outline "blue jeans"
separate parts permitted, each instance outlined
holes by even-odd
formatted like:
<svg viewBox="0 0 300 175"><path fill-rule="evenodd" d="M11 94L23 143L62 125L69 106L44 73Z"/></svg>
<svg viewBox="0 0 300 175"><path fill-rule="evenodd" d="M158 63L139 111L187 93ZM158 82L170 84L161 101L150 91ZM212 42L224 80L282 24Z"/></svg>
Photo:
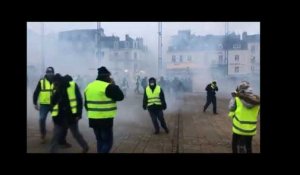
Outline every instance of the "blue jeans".
<svg viewBox="0 0 300 175"><path fill-rule="evenodd" d="M97 141L97 152L100 153L109 153L113 144L113 130L112 126L109 126L105 127L93 128Z"/></svg>
<svg viewBox="0 0 300 175"><path fill-rule="evenodd" d="M49 105L45 105L41 104L40 107L39 111L40 119L39 117L40 132L42 136L45 136L46 134L46 120L47 116L51 109L51 106Z"/></svg>

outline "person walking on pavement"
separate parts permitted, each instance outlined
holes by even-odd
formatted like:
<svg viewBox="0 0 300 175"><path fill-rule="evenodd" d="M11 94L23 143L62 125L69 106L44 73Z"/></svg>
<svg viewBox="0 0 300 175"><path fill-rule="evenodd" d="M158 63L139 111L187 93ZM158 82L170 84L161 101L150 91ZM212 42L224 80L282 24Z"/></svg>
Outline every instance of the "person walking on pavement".
<svg viewBox="0 0 300 175"><path fill-rule="evenodd" d="M144 92L147 86L147 77L144 77L141 82L141 87L142 85Z"/></svg>
<svg viewBox="0 0 300 175"><path fill-rule="evenodd" d="M85 90L84 94L85 102L85 106L89 120L89 125L93 130L96 137L97 143L97 153L109 153L113 144L113 121L117 113L117 106L116 101L121 101L124 99L124 95L118 85L117 86L112 78L110 78L111 74L105 67L100 67L98 70L98 76L96 80L88 84Z"/></svg>
<svg viewBox="0 0 300 175"><path fill-rule="evenodd" d="M158 83L158 85L162 86L161 87L161 88L166 89L166 79L165 81L162 75Z"/></svg>
<svg viewBox="0 0 300 175"><path fill-rule="evenodd" d="M137 76L136 83L135 93L140 94L139 90L140 82L140 76Z"/></svg>
<svg viewBox="0 0 300 175"><path fill-rule="evenodd" d="M149 80L149 84L146 88L145 92L144 93L143 104L143 108L144 110L148 109L152 122L154 126L155 130L154 134L159 134L160 130L160 128L157 120L159 120L161 127L166 131L164 132L169 133L169 130L164 119L163 112L167 107L163 90L160 86L156 84L156 82L155 78L151 77Z"/></svg>
<svg viewBox="0 0 300 175"><path fill-rule="evenodd" d="M123 93L126 97L127 91L129 89L129 85L126 77L124 77L122 81L122 87L121 85Z"/></svg>
<svg viewBox="0 0 300 175"><path fill-rule="evenodd" d="M232 93L232 98L229 104L229 112L228 116L232 119L232 130L233 134L232 139L232 153L252 153L252 137L256 134L257 120L259 112L260 106L260 96L253 94L252 89L249 82L243 80L237 88L236 91Z"/></svg>
<svg viewBox="0 0 300 175"><path fill-rule="evenodd" d="M43 145L46 141L46 120L47 116L51 109L51 98L53 91L53 86L54 68L52 67L47 67L45 76L41 79L39 81L37 85L33 94L33 102L35 109L39 111L39 124L41 136L41 142ZM60 145L65 146L63 147L68 148L72 146L68 143L67 144L65 137L59 141Z"/></svg>
<svg viewBox="0 0 300 175"><path fill-rule="evenodd" d="M53 137L50 146L50 152L55 154L58 143L61 139L65 137L65 134L69 127L73 136L82 148L82 153L88 152L89 148L87 143L81 134L78 127L78 122L81 118L83 105L82 98L78 86L72 79L68 74L63 78L60 74L56 74L53 80L54 86L54 91L51 102L51 114L54 124L54 128Z"/></svg>
<svg viewBox="0 0 300 175"><path fill-rule="evenodd" d="M209 84L206 86L207 96L207 100L205 106L204 104L203 112L206 112L206 110L211 103L213 104L213 112L214 114L218 114L217 111L216 93L217 90L218 92L218 89L216 81L213 81L213 82Z"/></svg>

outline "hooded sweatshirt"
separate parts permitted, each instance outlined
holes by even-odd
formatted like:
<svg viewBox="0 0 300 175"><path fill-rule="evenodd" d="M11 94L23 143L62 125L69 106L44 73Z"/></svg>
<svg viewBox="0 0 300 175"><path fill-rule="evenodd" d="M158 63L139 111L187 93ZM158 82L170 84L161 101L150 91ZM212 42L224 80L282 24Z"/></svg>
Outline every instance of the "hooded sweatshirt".
<svg viewBox="0 0 300 175"><path fill-rule="evenodd" d="M253 94L252 89L251 87L247 87L243 89L239 87L233 94L241 99L241 101L246 108L250 108L250 109L260 104L260 99L258 95ZM230 100L229 105L229 110L231 111L235 111L237 106L236 107L236 102L234 97Z"/></svg>

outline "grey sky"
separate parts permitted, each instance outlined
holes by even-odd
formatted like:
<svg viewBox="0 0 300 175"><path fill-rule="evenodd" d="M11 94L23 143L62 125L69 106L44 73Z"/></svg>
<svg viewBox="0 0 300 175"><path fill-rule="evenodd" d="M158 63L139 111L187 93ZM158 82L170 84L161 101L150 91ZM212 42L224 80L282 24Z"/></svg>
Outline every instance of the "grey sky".
<svg viewBox="0 0 300 175"><path fill-rule="evenodd" d="M157 22L101 22L101 25L104 30L105 34L109 36L112 35L119 36L121 40L124 40L125 34L129 34L133 38L139 37L143 37L146 45L147 45L151 48L156 48L157 40L157 33L158 27ZM214 35L224 35L224 22L163 22L163 44L164 42L164 38L170 38L168 37L174 35L180 30L185 30L190 29L192 34L201 35L213 34ZM80 29L96 29L96 22L45 22L45 32L46 34L69 30ZM240 35L244 30L249 34L260 34L260 22L229 22L229 31L233 31ZM28 22L27 24L28 28L40 34L41 28L41 22Z"/></svg>
<svg viewBox="0 0 300 175"><path fill-rule="evenodd" d="M224 22L163 22L163 31L167 34L172 35L176 34L178 30L191 29L192 33L199 35L213 34L220 35L224 33ZM113 34L122 36L127 33L134 37L141 35L148 34L153 32L157 32L157 22L102 22L101 24L104 29L106 34L109 35ZM68 30L79 29L91 29L96 28L96 22L45 22L45 34ZM240 34L244 31L246 31L250 34L255 34L260 33L260 22L229 22L229 30ZM29 28L37 32L40 32L41 23L37 22L28 22L28 28Z"/></svg>

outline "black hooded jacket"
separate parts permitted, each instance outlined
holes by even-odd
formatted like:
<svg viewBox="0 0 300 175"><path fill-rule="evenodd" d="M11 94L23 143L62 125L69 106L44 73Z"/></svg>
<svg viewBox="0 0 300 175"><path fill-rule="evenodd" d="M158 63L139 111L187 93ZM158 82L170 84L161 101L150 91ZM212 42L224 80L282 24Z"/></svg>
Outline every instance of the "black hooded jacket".
<svg viewBox="0 0 300 175"><path fill-rule="evenodd" d="M69 84L70 81L68 80L64 77L63 76L58 87L55 87L55 91L53 94L51 102L52 109L57 103L59 108L58 116L54 117L53 118L54 123L60 125L67 126L76 122L77 122L76 117L80 119L82 115L82 110L83 106L82 97L79 89L77 84L75 82L75 92L77 104L77 112L76 114L72 114L70 103L68 98L67 89L70 85Z"/></svg>
<svg viewBox="0 0 300 175"><path fill-rule="evenodd" d="M212 84L211 83L206 86L207 95L208 97L212 97L215 96L216 93L214 92L219 90L218 89L217 85L216 84L215 88L212 88L211 86Z"/></svg>

